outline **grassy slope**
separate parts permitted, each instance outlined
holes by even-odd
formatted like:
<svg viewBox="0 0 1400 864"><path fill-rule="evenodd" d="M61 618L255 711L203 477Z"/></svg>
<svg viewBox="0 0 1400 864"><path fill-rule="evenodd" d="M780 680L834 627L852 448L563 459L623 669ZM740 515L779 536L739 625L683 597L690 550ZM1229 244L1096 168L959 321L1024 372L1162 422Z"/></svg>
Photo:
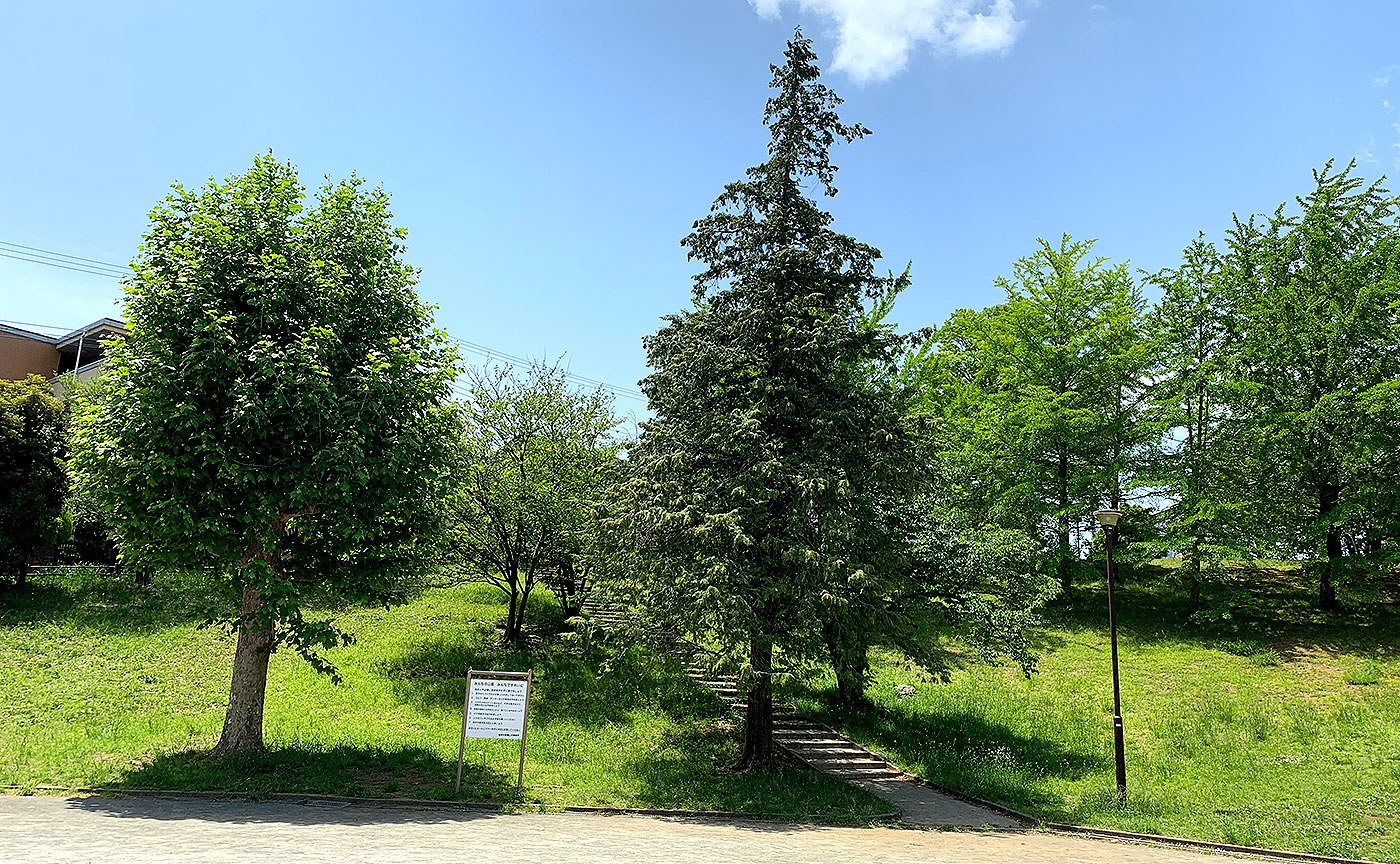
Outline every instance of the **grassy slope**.
<svg viewBox="0 0 1400 864"><path fill-rule="evenodd" d="M46 784L208 789L245 793L276 791L452 798L465 668L536 669L537 684L531 710L524 802L742 810L796 816L822 814L856 822L889 808L872 796L804 769L789 766L772 775L732 774L722 767L736 754L736 731L718 699L641 650L583 653L552 639L516 653L498 648L492 623L505 614L495 592L484 585L432 590L403 608L342 610L338 619L359 638L356 645L331 653L345 680L336 686L290 653L273 655L264 728L270 753L256 759L211 761L200 754L216 740L226 700L232 648L229 635L196 628L201 588L197 578L164 581L140 592L93 577L41 577L27 597L0 596L0 784L31 786ZM462 799L515 800L516 744L470 739ZM556 611L544 597L532 612L536 622L558 621Z"/></svg>
<svg viewBox="0 0 1400 864"><path fill-rule="evenodd" d="M1328 616L1312 609L1312 588L1293 574L1277 573L1260 588L1240 592L1232 618L1204 628L1184 622L1185 600L1142 583L1127 585L1120 600L1120 655L1130 797L1126 807L1117 807L1113 787L1111 683L1104 597L1083 586L1074 611L1054 611L1038 673L1028 680L1013 670L975 666L957 672L947 684L933 683L895 653L878 652L871 707L853 712L834 707L829 679L798 689L794 698L909 769L953 788L976 793L1052 820L1328 854L1400 861L1400 625L1395 595L1374 591L1342 598L1354 612ZM898 700L894 685L915 683L917 695ZM1358 686L1347 678L1377 682Z"/></svg>

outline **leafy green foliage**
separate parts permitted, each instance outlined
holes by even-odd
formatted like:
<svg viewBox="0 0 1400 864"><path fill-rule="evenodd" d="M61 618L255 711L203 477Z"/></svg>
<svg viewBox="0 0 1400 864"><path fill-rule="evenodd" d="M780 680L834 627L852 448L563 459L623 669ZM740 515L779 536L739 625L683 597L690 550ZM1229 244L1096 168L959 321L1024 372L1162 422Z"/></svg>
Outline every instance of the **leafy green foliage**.
<svg viewBox="0 0 1400 864"><path fill-rule="evenodd" d="M887 593L880 586L897 572L898 532L884 505L891 492L911 480L917 439L905 421L904 397L879 370L895 370L903 342L887 328L869 325L865 301L877 302L904 285L903 278L876 274L877 249L829 229L832 218L806 194L807 185L834 196L831 144L864 136L867 129L842 123L835 111L841 100L821 84L810 42L799 34L788 43L785 64L775 68L764 120L771 134L768 159L728 186L682 243L704 268L695 278L693 307L672 316L645 344L653 373L641 383L655 417L643 423L640 439L629 452L631 475L624 488L624 519L643 554L649 603L702 638L714 641L743 675L751 694L746 762L767 762L772 752L766 705L775 644L788 664L822 653L831 630L862 630L888 613L874 604Z"/></svg>
<svg viewBox="0 0 1400 864"><path fill-rule="evenodd" d="M1400 317L1400 231L1395 220L1398 199L1376 183L1368 185L1352 174L1353 164L1337 173L1331 163L1314 173L1315 189L1297 202L1301 213L1289 216L1281 206L1264 226L1237 221L1230 248L1239 299L1241 409L1260 464L1270 466L1267 493L1258 497L1272 541L1287 553L1319 556L1319 601L1324 608L1335 607L1335 583L1342 575L1343 537L1350 525L1392 543L1397 525L1390 479L1400 463L1400 353L1395 349Z"/></svg>
<svg viewBox="0 0 1400 864"><path fill-rule="evenodd" d="M919 626L882 635L881 642L896 645L928 673L946 680L951 671L973 662L1013 661L1028 675L1035 667L1038 651L1034 638L1041 621L1036 612L1059 591L1055 580L1035 566L1040 550L1035 537L1025 532L972 523L966 513L936 503L930 496L919 502L920 518L910 553L913 569L910 587L917 586L919 602L905 606L907 617Z"/></svg>
<svg viewBox="0 0 1400 864"><path fill-rule="evenodd" d="M1257 457L1238 407L1242 390L1239 380L1239 282L1235 258L1222 256L1214 246L1199 238L1185 248L1181 265L1154 275L1151 280L1162 289L1162 297L1149 319L1155 354L1151 395L1154 419L1162 438L1160 450L1150 456L1144 475L1159 497L1168 502L1157 520L1161 533L1149 557L1175 552L1183 556L1182 566L1171 572L1186 581L1191 591L1193 614L1199 607L1203 579L1222 580L1227 561L1250 560L1259 508L1255 503L1260 491Z"/></svg>
<svg viewBox="0 0 1400 864"><path fill-rule="evenodd" d="M1093 243L1063 237L1058 247L1042 240L1036 252L1014 263L1014 279L998 279L1007 301L980 311L960 310L937 332L937 351L926 349L919 357L926 404L941 417L945 448L945 470L955 505L985 523L1023 531L1040 538L1045 557L1066 592L1094 510L1104 504L1120 504L1135 484L1134 473L1152 439L1145 415L1145 374L1150 356L1141 318L1144 304L1124 265L1088 258Z"/></svg>
<svg viewBox="0 0 1400 864"><path fill-rule="evenodd" d="M571 391L562 368L535 365L521 376L509 367L474 370L468 398L460 405L461 430L454 472L455 490L448 547L450 568L496 586L509 598L504 638L510 642L521 636L528 599L539 579L548 578L556 594L574 615L601 553L598 542L600 509L616 474L620 444L611 436L618 423L612 412L610 396L601 388L589 393Z"/></svg>
<svg viewBox="0 0 1400 864"><path fill-rule="evenodd" d="M451 412L444 407L456 357L413 290L417 273L401 260L404 231L391 225L387 195L353 178L323 186L309 209L294 168L266 155L240 176L196 190L179 187L151 212L149 230L125 286L126 340L110 346L99 392L79 397L74 463L82 491L100 502L117 533L124 560L132 565L206 571L223 600L213 617L246 634L261 634L251 653L264 655L278 645L291 646L319 668L329 670L320 653L348 638L328 619L311 620L302 615L307 587L354 599L388 603L403 596L404 578L417 567L423 534L437 521L435 498L451 435ZM253 683L260 726L262 683Z"/></svg>
<svg viewBox="0 0 1400 864"><path fill-rule="evenodd" d="M58 539L62 509L67 483L62 464L66 421L62 404L54 395L49 383L39 376L33 375L22 381L0 381L0 573L7 573Z"/></svg>

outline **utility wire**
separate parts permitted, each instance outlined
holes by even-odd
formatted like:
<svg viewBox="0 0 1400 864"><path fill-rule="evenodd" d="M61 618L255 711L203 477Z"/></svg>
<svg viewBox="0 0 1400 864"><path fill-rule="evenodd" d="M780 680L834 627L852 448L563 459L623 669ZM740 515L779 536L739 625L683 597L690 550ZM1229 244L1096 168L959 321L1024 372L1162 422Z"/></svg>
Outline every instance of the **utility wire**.
<svg viewBox="0 0 1400 864"><path fill-rule="evenodd" d="M85 265L78 265L40 259L36 257L30 257L24 254L14 254L6 248L0 248L0 257L10 258L16 260L45 265L87 274L117 279L121 278L121 274L114 273L89 267Z"/></svg>
<svg viewBox="0 0 1400 864"><path fill-rule="evenodd" d="M118 279L130 271L124 266L102 261L0 240L0 257L64 269L104 277ZM489 360L497 360L512 364L531 365L530 360L466 340L451 339L460 348L483 356ZM612 384L566 371L565 377L577 384L603 388L622 398L645 402L645 396L635 389ZM71 332L71 329L39 324L0 320L0 322Z"/></svg>
<svg viewBox="0 0 1400 864"><path fill-rule="evenodd" d="M130 271L128 265L124 265L87 258L5 241L0 241L0 247L6 247L21 254L27 254L36 255L42 258L56 259L67 262L78 262L84 265L96 265L101 268L115 271L120 275Z"/></svg>

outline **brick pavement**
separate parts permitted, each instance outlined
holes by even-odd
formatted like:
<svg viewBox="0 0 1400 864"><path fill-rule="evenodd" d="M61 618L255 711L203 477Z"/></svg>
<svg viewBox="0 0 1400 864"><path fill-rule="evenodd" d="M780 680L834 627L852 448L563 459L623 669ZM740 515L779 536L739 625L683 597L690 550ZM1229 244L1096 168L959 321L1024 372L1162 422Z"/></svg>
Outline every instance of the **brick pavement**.
<svg viewBox="0 0 1400 864"><path fill-rule="evenodd" d="M1027 831L935 831L883 828L842 828L774 823L577 814L509 814L275 801L217 801L176 798L115 798L0 795L0 861L30 864L109 862L205 862L223 864L320 862L394 864L426 862L517 862L523 864L718 864L753 861L768 864L892 864L899 862L934 864L1081 862L1087 864L1205 864L1225 858L1197 853Z"/></svg>

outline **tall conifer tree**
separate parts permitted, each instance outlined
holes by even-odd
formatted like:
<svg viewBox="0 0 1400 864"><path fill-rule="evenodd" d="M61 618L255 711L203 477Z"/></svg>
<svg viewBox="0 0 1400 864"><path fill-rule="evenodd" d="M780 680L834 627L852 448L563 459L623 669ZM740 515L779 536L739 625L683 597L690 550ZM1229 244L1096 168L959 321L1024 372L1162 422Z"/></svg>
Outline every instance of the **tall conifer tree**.
<svg viewBox="0 0 1400 864"><path fill-rule="evenodd" d="M775 67L764 121L771 134L767 160L729 185L682 243L704 268L694 279L694 307L667 317L665 325L645 343L653 373L641 383L654 413L629 455L626 518L643 551L651 607L723 648L722 656L739 668L748 690L747 727L742 766L765 765L773 760L771 680L786 664L825 652L828 636L870 620L865 583L889 572L888 552L899 539L881 504L892 485L909 477L915 440L903 423L904 408L885 375L871 374L872 368L895 369L904 342L887 327L869 326L864 307L902 288L903 277L876 275L877 249L829 229L832 218L805 191L810 187L835 195L829 149L837 139L852 141L869 130L842 122L835 111L841 100L821 83L811 43L798 32L786 47L786 63Z"/></svg>

